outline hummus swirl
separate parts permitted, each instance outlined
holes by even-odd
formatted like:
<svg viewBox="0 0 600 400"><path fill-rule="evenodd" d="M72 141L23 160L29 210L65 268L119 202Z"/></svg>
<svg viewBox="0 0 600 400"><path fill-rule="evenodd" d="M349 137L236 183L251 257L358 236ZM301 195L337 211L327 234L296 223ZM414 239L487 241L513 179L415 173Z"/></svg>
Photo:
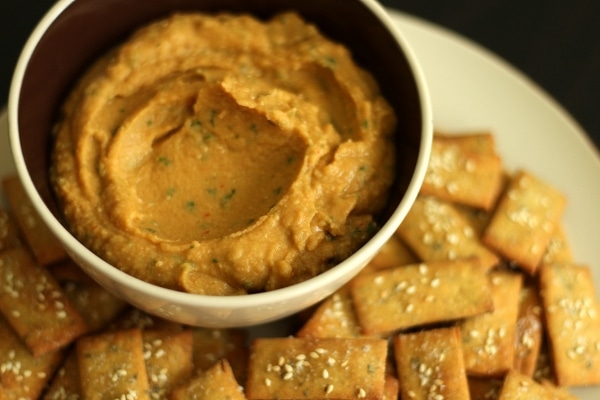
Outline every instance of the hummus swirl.
<svg viewBox="0 0 600 400"><path fill-rule="evenodd" d="M372 76L355 65L347 49L325 38L312 26L293 13L282 13L265 23L248 15L185 13L172 16L139 29L131 38L98 61L83 77L67 99L57 125L50 177L68 226L78 239L102 258L127 273L154 284L178 290L209 295L232 295L277 289L311 278L352 254L374 232L376 215L384 207L394 174L395 154L391 136L395 128L394 110L384 101Z"/></svg>

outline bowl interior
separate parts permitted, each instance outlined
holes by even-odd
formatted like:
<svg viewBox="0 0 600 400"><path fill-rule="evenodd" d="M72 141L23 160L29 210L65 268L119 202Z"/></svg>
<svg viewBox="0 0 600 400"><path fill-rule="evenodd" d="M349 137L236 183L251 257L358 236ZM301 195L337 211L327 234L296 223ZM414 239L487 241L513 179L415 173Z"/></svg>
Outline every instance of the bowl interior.
<svg viewBox="0 0 600 400"><path fill-rule="evenodd" d="M19 143L20 154L14 154L18 169L27 189L33 190L43 218L62 236L68 232L49 183L49 157L52 138L51 132L63 100L77 80L91 62L142 25L177 11L232 12L248 12L265 19L279 12L295 10L332 39L348 46L357 62L372 73L379 83L384 95L395 109L398 119L396 138L398 161L396 177L386 210L380 217L384 229L351 259L314 280L272 292L255 294L240 300L229 298L216 300L210 296L196 296L155 287L124 274L96 258L88 272L97 273L99 282L115 288L129 302L148 311L150 301L157 301L156 314L186 323L219 327L242 326L271 321L314 304L352 277L369 257L393 232L412 204L424 175L431 136L428 98L420 75L414 76L415 61L405 53L397 35L380 19L383 9L373 0L329 0L325 9L321 0L188 0L59 0L39 24L27 43L17 66L9 99L10 139ZM82 250L72 255L82 266L93 257ZM274 298L280 304L273 308ZM200 306L205 314L197 314ZM385 223L392 216L392 223Z"/></svg>
<svg viewBox="0 0 600 400"><path fill-rule="evenodd" d="M356 60L375 75L386 97L394 107L398 116L397 143L399 164L397 178L384 220L394 211L402 198L412 177L420 147L422 127L419 92L412 78L410 65L395 39L361 1L329 0L326 13L321 0L205 0L182 0L160 1L134 0L77 0L68 5L41 37L26 66L19 93L10 93L18 98L18 115L19 137L26 167L36 189L51 212L62 222L61 216L49 184L48 169L52 127L63 99L77 78L94 59L131 33L136 27L176 11L197 10L212 12L220 11L247 12L266 18L278 12L294 9L313 22L328 36L349 46Z"/></svg>

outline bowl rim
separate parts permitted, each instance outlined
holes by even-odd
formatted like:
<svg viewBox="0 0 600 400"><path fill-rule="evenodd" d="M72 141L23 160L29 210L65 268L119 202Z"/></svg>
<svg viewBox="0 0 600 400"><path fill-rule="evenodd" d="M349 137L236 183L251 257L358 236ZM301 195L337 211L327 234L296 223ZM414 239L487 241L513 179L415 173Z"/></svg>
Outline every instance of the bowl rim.
<svg viewBox="0 0 600 400"><path fill-rule="evenodd" d="M128 274L113 266L95 254L75 238L56 218L42 199L35 187L24 160L19 133L18 108L21 88L26 69L35 49L47 30L67 7L77 0L58 0L46 13L35 27L26 42L17 61L11 82L7 111L8 117L10 148L18 175L26 193L43 221L69 252L78 254L77 258L84 259L112 281L148 296L186 306L224 308L238 307L247 308L258 307L291 300L314 291L315 280L322 282L322 287L329 287L336 282L348 282L360 269L356 265L365 265L373 255L370 248L379 249L393 234L410 209L416 198L425 176L433 139L433 125L432 108L427 84L424 74L413 50L382 5L375 0L357 0L364 4L386 29L403 51L414 81L419 101L421 124L419 151L411 179L397 207L373 237L349 257L328 270L308 280L275 290L242 295L222 296L195 294L162 287L147 282Z"/></svg>

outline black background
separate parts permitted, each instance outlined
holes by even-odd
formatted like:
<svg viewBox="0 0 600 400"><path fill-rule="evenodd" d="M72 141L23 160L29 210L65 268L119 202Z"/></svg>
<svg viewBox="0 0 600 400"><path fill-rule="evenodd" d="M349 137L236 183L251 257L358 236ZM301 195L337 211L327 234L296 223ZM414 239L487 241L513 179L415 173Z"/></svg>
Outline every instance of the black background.
<svg viewBox="0 0 600 400"><path fill-rule="evenodd" d="M430 21L452 30L486 47L519 69L558 101L576 120L600 149L600 1L596 0L381 0L382 4ZM37 22L52 5L55 0L0 0L0 108L7 102L10 79L21 48ZM328 0L322 0L325 7Z"/></svg>

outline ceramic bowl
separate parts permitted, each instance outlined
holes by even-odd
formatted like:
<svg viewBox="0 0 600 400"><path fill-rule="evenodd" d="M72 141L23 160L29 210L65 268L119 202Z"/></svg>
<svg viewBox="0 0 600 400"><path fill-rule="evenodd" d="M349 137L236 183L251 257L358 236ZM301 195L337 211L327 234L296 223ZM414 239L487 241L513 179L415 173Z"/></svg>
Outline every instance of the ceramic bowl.
<svg viewBox="0 0 600 400"><path fill-rule="evenodd" d="M24 46L13 76L8 105L10 143L18 174L36 210L76 263L110 292L143 310L158 316L189 325L220 328L251 326L280 319L312 306L346 283L364 267L396 230L415 200L425 174L432 140L431 109L426 84L418 63L410 47L382 7L374 0L328 0L325 7L322 0L190 0L155 1L141 0L59 0L43 17ZM307 20L316 24L323 33L349 47L358 62L373 73L388 100L395 109L398 117L396 140L399 161L393 191L378 230L372 238L349 258L316 277L295 285L273 291L239 296L210 296L185 293L156 286L135 278L110 265L81 244L67 229L50 187L48 169L51 133L58 109L67 91L89 64L110 47L145 23L180 10L248 12L262 18L281 11L296 10Z"/></svg>

